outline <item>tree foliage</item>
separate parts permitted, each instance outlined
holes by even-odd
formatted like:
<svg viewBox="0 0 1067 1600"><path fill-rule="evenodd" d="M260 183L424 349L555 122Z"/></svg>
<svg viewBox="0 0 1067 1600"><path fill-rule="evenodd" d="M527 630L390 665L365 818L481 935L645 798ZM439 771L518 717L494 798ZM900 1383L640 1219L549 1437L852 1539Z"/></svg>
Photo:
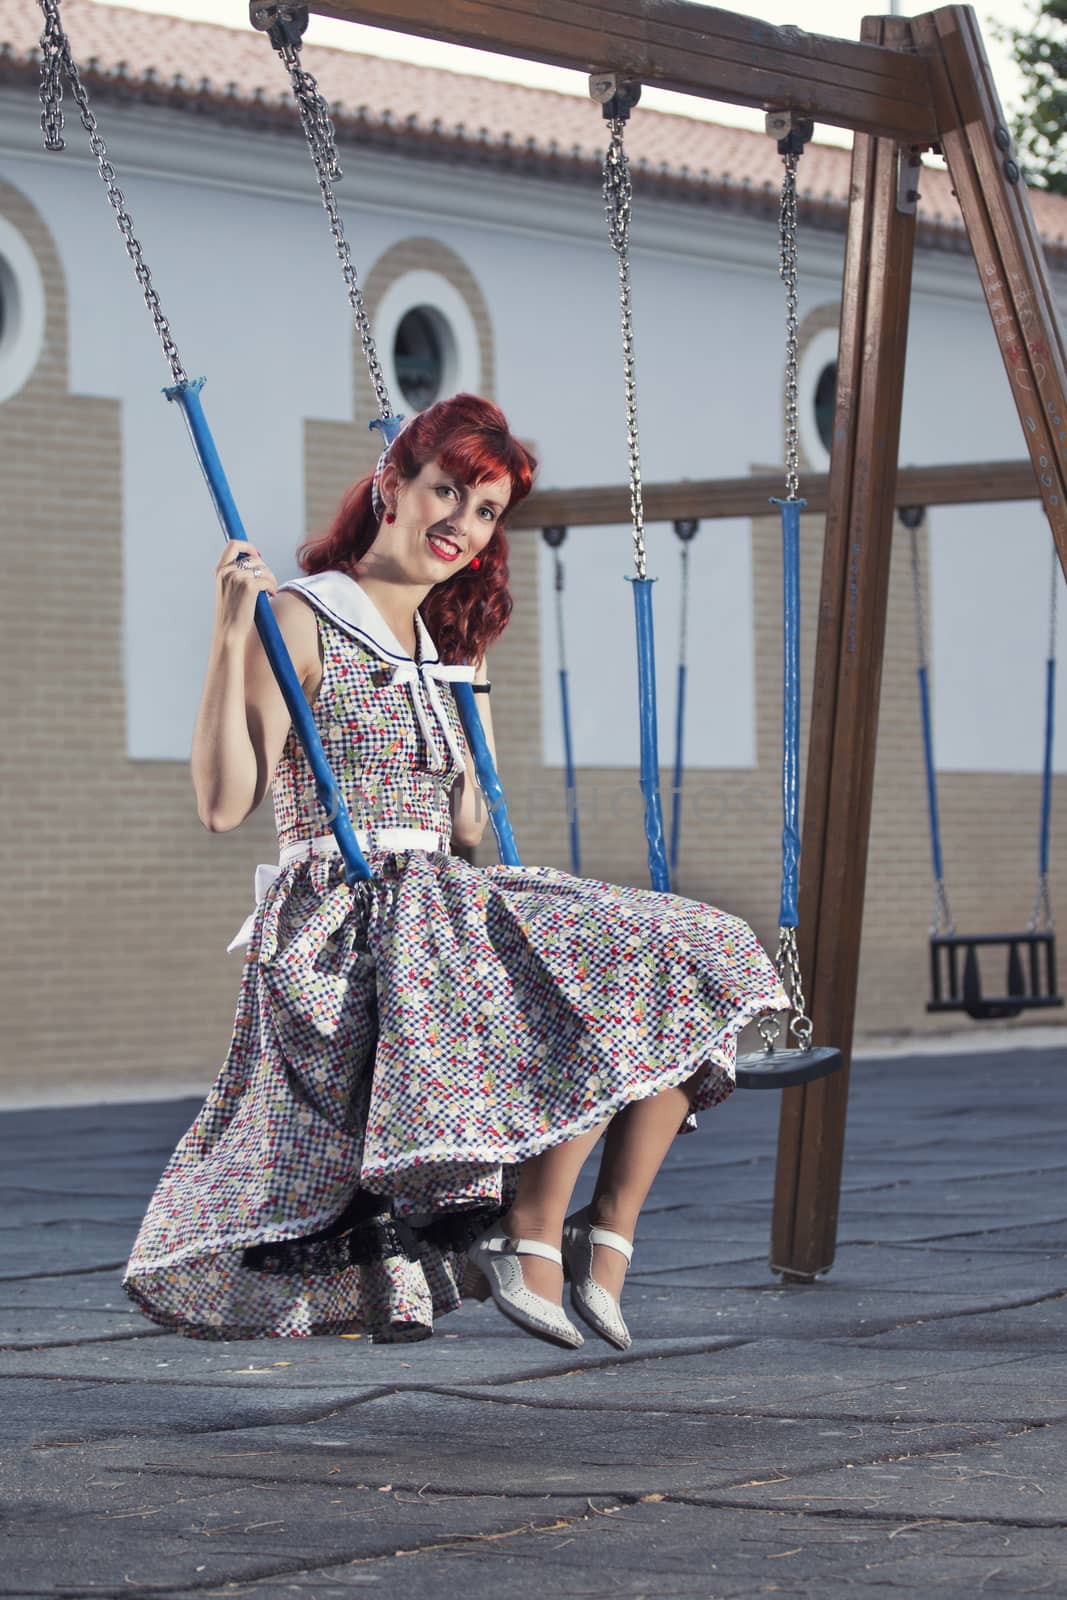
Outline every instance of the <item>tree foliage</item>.
<svg viewBox="0 0 1067 1600"><path fill-rule="evenodd" d="M1006 30L1013 52L1026 81L1022 106L1015 119L1014 132L1027 180L1067 195L1067 0L1036 0L1029 28Z"/></svg>

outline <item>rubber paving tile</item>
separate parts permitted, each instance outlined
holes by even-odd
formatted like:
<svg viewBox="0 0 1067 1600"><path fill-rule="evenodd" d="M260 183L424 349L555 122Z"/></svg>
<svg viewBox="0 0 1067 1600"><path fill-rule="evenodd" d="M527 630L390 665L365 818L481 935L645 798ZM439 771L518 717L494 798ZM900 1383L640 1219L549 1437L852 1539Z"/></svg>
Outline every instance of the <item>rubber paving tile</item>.
<svg viewBox="0 0 1067 1600"><path fill-rule="evenodd" d="M461 1497L361 1488L329 1479L312 1483L267 1481L253 1477L243 1482L184 1474L178 1483L159 1473L131 1479L101 1460L79 1494L66 1485L61 1503L50 1503L49 1483L37 1481L33 1508L27 1508L5 1540L7 1573L35 1571L49 1586L39 1592L75 1597L158 1592L203 1593L218 1584L258 1585L263 1578L284 1578L307 1570L309 1559L317 1566L345 1560L395 1558L398 1550L509 1531L518 1524L536 1528L588 1510L585 1495L530 1497L489 1493ZM0 1587L1 1594L14 1595L19 1590Z"/></svg>
<svg viewBox="0 0 1067 1600"><path fill-rule="evenodd" d="M923 1517L1060 1528L1067 1522L1067 1481L1061 1468L1067 1444L1067 1423L1020 1428L997 1439L976 1437L948 1449L929 1447L926 1439L917 1435L905 1456L880 1462L852 1462L841 1468L811 1473L791 1461L779 1482L756 1490L742 1485L715 1498L743 1504L754 1494L760 1506L807 1511L817 1507L858 1514L912 1518ZM692 1498L704 1498L698 1490Z"/></svg>
<svg viewBox="0 0 1067 1600"><path fill-rule="evenodd" d="M940 1246L888 1245L850 1246L840 1255L836 1272L825 1280L828 1286L844 1282L854 1294L891 1290L894 1296L935 1293L942 1288L958 1293L973 1292L978 1277L987 1270L987 1252L972 1241L968 1247L944 1251ZM708 1287L718 1289L737 1287L759 1294L779 1284L767 1271L765 1258L728 1262L700 1262L692 1259L700 1253L695 1246L686 1251L680 1246L674 1250L657 1247L654 1265L636 1259L628 1275L628 1284L640 1283L647 1287ZM1067 1285L1067 1250L1016 1253L997 1264L997 1290L1006 1298Z"/></svg>
<svg viewBox="0 0 1067 1600"><path fill-rule="evenodd" d="M123 1438L107 1457L117 1469L147 1473L213 1475L238 1479L266 1474L278 1482L391 1483L443 1493L588 1494L657 1492L683 1494L778 1479L784 1471L818 1473L852 1462L871 1462L904 1455L917 1449L954 1452L978 1439L997 1439L1002 1425L854 1422L817 1418L769 1418L752 1415L678 1415L643 1408L639 1397L628 1411L589 1412L577 1407L550 1409L507 1392L488 1397L419 1391L359 1400L303 1424L265 1421L206 1439L183 1437Z"/></svg>
<svg viewBox="0 0 1067 1600"><path fill-rule="evenodd" d="M989 1527L985 1525L819 1515L818 1520L786 1513L716 1506L695 1507L655 1497L633 1503L610 1497L591 1499L584 1513L534 1528L521 1524L489 1541L464 1537L406 1552L402 1562L360 1560L257 1584L259 1600L350 1600L354 1593L402 1582L404 1600L439 1600L460 1585L469 1600L545 1600L545 1596L566 1596L570 1600L720 1600L854 1600L858 1593L903 1600L969 1600L1062 1593L1064 1566L1061 1535L1053 1529Z"/></svg>
<svg viewBox="0 0 1067 1600"><path fill-rule="evenodd" d="M475 1386L472 1392L488 1397L511 1397L554 1408L626 1410L639 1399L642 1408L670 1413L857 1419L894 1423L940 1420L1036 1423L1067 1420L1067 1354L1005 1356L989 1350L921 1350L902 1356L877 1346L765 1340L703 1353L637 1362L627 1368L608 1366L592 1371L527 1377L491 1390Z"/></svg>

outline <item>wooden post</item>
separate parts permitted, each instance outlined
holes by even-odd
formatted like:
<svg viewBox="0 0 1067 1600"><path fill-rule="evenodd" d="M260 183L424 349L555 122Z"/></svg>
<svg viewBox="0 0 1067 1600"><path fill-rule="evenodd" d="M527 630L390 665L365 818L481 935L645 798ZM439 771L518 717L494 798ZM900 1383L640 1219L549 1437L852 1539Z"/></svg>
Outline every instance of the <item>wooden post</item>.
<svg viewBox="0 0 1067 1600"><path fill-rule="evenodd" d="M1065 572L1067 568L1067 364L1062 331L1027 193L1018 166L972 9L955 5L910 20L915 45L929 60L942 146L957 195L1041 495Z"/></svg>
<svg viewBox="0 0 1067 1600"><path fill-rule="evenodd" d="M870 822L915 225L914 205L898 205L899 149L893 140L856 135L853 155L829 494L805 797L800 905L800 954L816 1042L840 1046L847 1066L834 1076L782 1093L770 1266L791 1279L809 1279L831 1267L834 1258ZM893 18L867 18L862 37L871 42L901 45L909 39L905 25Z"/></svg>

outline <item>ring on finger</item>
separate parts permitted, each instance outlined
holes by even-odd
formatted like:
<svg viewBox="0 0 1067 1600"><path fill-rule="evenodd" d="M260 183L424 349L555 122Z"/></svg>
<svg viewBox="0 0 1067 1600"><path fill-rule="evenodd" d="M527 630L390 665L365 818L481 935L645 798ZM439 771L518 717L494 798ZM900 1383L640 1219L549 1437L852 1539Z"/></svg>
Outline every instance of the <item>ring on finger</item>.
<svg viewBox="0 0 1067 1600"><path fill-rule="evenodd" d="M256 578L262 576L263 569L259 566L255 566L251 568L251 575Z"/></svg>
<svg viewBox="0 0 1067 1600"><path fill-rule="evenodd" d="M247 551L241 551L235 558L233 565L243 569L251 565L252 557Z"/></svg>

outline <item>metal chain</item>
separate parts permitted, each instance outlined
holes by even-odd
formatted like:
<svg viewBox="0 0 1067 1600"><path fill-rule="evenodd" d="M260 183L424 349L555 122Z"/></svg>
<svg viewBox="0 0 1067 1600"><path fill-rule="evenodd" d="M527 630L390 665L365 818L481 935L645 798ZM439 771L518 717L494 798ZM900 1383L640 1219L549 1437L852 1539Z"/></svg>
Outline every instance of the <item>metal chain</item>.
<svg viewBox="0 0 1067 1600"><path fill-rule="evenodd" d="M806 1013L806 1003L802 981L797 943L797 932L795 927L780 927L778 943L775 958L775 965L783 985L790 998L793 1014L789 1028L801 1049L810 1049L814 1025Z"/></svg>
<svg viewBox="0 0 1067 1600"><path fill-rule="evenodd" d="M322 202L328 218L335 247L381 418L392 417L392 405L351 252L332 183L343 175L337 155L335 131L327 102L319 90L314 76L301 66L299 45L290 43L278 48L278 54L288 70L303 129L315 168Z"/></svg>
<svg viewBox="0 0 1067 1600"><path fill-rule="evenodd" d="M931 915L931 932L935 937L943 935L954 936L956 931L943 879L938 879L935 884Z"/></svg>
<svg viewBox="0 0 1067 1600"><path fill-rule="evenodd" d="M1039 876L1036 894L1028 926L1029 932L1053 932L1055 928L1051 902L1051 890L1047 873Z"/></svg>
<svg viewBox="0 0 1067 1600"><path fill-rule="evenodd" d="M564 615L563 607L564 569L558 549L553 550L554 569L555 614L557 637L559 670L565 672L567 668L565 648Z"/></svg>
<svg viewBox="0 0 1067 1600"><path fill-rule="evenodd" d="M629 166L623 139L625 118L608 119L610 138L604 161L603 192L610 239L618 258L630 491L630 497L636 576L643 580L647 575L636 395L635 363L629 251L629 227L631 215L632 189Z"/></svg>
<svg viewBox="0 0 1067 1600"><path fill-rule="evenodd" d="M66 40L59 19L58 11L46 4L43 8L45 26L40 41L41 61L40 101L42 106L41 121L45 149L51 153L65 150L62 75Z"/></svg>
<svg viewBox="0 0 1067 1600"><path fill-rule="evenodd" d="M786 290L786 357L785 380L786 466L787 500L799 499L799 433L798 410L799 380L798 305L798 241L797 180L799 153L790 150L783 155L784 172L779 211L780 250L779 273Z"/></svg>
<svg viewBox="0 0 1067 1600"><path fill-rule="evenodd" d="M289 72L294 95L301 114L302 124L317 167L321 167L330 181L336 181L343 176L336 145L336 134L328 104L318 88L316 78L302 66L298 46L289 45L279 52Z"/></svg>
<svg viewBox="0 0 1067 1600"><path fill-rule="evenodd" d="M683 543L680 550L681 564L681 600L679 630L679 665L687 664L688 627L689 613L689 547L687 543Z"/></svg>
<svg viewBox="0 0 1067 1600"><path fill-rule="evenodd" d="M167 319L164 314L122 193L82 82L60 19L59 0L39 0L45 19L45 28L41 38L42 63L41 80L42 125L46 150L63 150L62 75L66 76L120 232L176 385L189 382Z"/></svg>
<svg viewBox="0 0 1067 1600"><path fill-rule="evenodd" d="M917 528L911 528L910 533L910 553L916 624L918 665L921 669L927 666L925 609L921 578L921 569Z"/></svg>
<svg viewBox="0 0 1067 1600"><path fill-rule="evenodd" d="M800 1050L811 1049L813 1034L813 1022L806 1012L806 1001L803 988L795 927L780 927L774 964L783 988L790 1002L791 1018L788 1031L793 1035ZM776 1014L769 1012L760 1016L756 1025L767 1053L774 1053L781 1034L781 1025Z"/></svg>
<svg viewBox="0 0 1067 1600"><path fill-rule="evenodd" d="M785 434L786 500L799 500L799 453L798 228L797 185L799 150L781 149L784 169L779 209L779 274L786 290ZM807 1014L795 927L780 926L774 964L791 1006L789 1029L801 1050L810 1049L814 1026ZM780 1034L780 1024L772 1013L760 1019L758 1027L766 1049L773 1052Z"/></svg>
<svg viewBox="0 0 1067 1600"><path fill-rule="evenodd" d="M1051 554L1051 562L1047 659L1054 660L1057 653L1057 611L1058 595L1061 578L1061 570L1058 551L1054 542Z"/></svg>

